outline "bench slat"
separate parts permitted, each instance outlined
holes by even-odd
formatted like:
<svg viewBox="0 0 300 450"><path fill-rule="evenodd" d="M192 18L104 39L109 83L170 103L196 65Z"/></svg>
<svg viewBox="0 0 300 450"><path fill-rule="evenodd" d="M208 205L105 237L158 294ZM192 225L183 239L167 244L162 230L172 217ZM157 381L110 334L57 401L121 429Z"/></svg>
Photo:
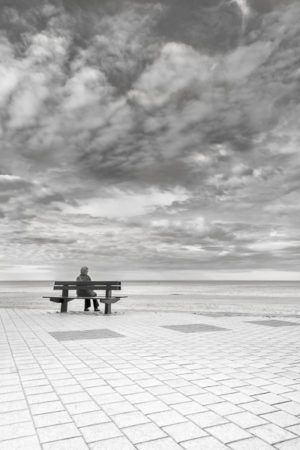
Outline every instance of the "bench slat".
<svg viewBox="0 0 300 450"><path fill-rule="evenodd" d="M41 298L63 299L67 299L71 300L78 299L84 299L88 298L93 299L107 299L107 297L99 296L89 296L91 297L86 296L82 297L83 296L67 296L69 297L63 296L55 297L48 295L50 296L44 296ZM115 298L126 298L129 296L118 295L116 296L108 297L108 299Z"/></svg>
<svg viewBox="0 0 300 450"><path fill-rule="evenodd" d="M55 280L54 285L72 285L76 284L81 285L96 285L94 284L101 285L114 285L121 286L121 282L115 281L77 281L72 280L70 281L56 281Z"/></svg>
<svg viewBox="0 0 300 450"><path fill-rule="evenodd" d="M63 285L61 286L57 285L52 288L55 290L61 290L64 288L70 290L75 290L85 288L93 289L98 290L105 290L109 289L112 290L121 290L121 286L107 285L99 285L95 284L89 285L76 285L72 284L74 285Z"/></svg>

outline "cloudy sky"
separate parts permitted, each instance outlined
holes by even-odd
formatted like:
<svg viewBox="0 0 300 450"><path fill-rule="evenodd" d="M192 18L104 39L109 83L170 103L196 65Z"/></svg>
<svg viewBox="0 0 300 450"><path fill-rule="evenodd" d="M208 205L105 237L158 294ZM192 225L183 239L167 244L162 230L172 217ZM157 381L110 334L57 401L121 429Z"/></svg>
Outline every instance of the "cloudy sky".
<svg viewBox="0 0 300 450"><path fill-rule="evenodd" d="M35 278L46 279L76 276L79 266L88 264L94 277L103 274L114 278L279 278L298 277L300 249L300 215L299 194L300 182L299 127L300 105L300 1L295 0L0 0L0 152L0 217L1 235L0 278Z"/></svg>

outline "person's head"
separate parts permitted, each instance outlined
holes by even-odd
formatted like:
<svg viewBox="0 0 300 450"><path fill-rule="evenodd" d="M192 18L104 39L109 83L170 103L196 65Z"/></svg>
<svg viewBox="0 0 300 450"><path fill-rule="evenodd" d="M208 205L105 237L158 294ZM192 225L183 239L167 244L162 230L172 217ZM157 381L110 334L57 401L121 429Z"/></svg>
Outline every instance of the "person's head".
<svg viewBox="0 0 300 450"><path fill-rule="evenodd" d="M81 275L87 275L88 271L88 267L87 266L83 266L80 270Z"/></svg>

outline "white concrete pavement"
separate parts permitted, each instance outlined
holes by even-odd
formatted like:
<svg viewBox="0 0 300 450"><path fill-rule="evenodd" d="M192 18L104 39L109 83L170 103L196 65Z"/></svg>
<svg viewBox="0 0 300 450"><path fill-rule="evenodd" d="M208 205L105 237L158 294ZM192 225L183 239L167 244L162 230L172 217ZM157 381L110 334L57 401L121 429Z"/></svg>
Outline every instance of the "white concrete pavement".
<svg viewBox="0 0 300 450"><path fill-rule="evenodd" d="M109 316L91 313L76 313L58 314L52 311L17 309L1 309L0 314L0 450L22 449L67 450L99 449L104 450L173 450L178 449L195 450L235 450L300 449L300 319L282 319L283 323L270 321L264 317L210 317L186 313L123 312Z"/></svg>

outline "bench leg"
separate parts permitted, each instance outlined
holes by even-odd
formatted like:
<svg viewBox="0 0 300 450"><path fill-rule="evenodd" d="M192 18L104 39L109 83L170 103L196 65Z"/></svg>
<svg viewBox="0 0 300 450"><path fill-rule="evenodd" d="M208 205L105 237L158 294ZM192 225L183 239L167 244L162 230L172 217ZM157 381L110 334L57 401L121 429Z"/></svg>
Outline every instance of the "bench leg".
<svg viewBox="0 0 300 450"><path fill-rule="evenodd" d="M61 313L67 312L68 308L68 303L67 299L64 299L61 304Z"/></svg>
<svg viewBox="0 0 300 450"><path fill-rule="evenodd" d="M105 304L105 315L110 314L111 314L111 304Z"/></svg>

